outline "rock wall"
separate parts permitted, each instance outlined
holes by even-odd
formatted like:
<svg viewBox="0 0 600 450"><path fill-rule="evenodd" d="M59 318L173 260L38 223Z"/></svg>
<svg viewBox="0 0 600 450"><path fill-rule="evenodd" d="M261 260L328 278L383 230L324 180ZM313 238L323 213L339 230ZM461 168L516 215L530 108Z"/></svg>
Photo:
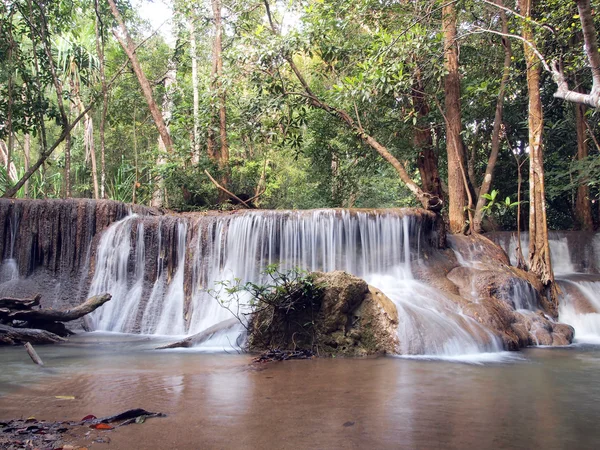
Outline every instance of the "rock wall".
<svg viewBox="0 0 600 450"><path fill-rule="evenodd" d="M0 261L3 267L0 273L0 294L10 296L29 296L35 293L42 293L42 306L53 307L61 307L80 303L87 293L87 284L89 280L90 262L95 251L99 235L114 222L121 219L131 212L143 215L154 215L161 214L159 210L112 201L97 201L85 199L53 200L34 200L0 199ZM21 279L16 279L11 269L20 275Z"/></svg>

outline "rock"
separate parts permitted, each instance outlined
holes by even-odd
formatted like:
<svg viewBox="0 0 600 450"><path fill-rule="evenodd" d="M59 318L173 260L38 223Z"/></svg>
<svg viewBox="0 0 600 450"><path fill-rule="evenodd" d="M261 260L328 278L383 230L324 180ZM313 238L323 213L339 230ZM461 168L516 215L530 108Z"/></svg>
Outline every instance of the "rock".
<svg viewBox="0 0 600 450"><path fill-rule="evenodd" d="M337 271L329 273L318 272L314 274L316 284L322 287L320 299L313 303L314 309L305 313L306 317L279 317L271 311L264 310L252 316L248 343L250 351L261 351L276 347L286 350L309 348L321 356L333 355L344 356L363 356L396 352L398 345L397 329L398 323L398 315L395 304L380 291L370 286L363 280L345 272ZM310 317L308 313L312 314L314 326L308 337L304 331L293 326L294 323L305 323Z"/></svg>

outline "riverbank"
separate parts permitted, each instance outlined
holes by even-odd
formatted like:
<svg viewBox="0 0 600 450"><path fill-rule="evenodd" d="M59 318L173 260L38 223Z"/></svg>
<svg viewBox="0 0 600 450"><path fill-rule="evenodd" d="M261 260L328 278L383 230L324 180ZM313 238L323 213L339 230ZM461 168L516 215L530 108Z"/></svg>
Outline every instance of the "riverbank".
<svg viewBox="0 0 600 450"><path fill-rule="evenodd" d="M0 348L0 418L30 417L48 420L79 420L87 414L102 416L136 407L167 413L167 417L109 432L109 444L93 444L93 448L121 449L150 448L189 449L206 448L491 448L594 448L600 436L596 418L600 416L600 346L576 345L567 347L527 349L518 353L500 353L457 358L459 362L391 357L351 359L323 359L254 365L249 354L203 353L196 350L154 351L154 347L165 340L143 336L93 333L74 337L70 343L37 348L47 367L35 366L21 347Z"/></svg>

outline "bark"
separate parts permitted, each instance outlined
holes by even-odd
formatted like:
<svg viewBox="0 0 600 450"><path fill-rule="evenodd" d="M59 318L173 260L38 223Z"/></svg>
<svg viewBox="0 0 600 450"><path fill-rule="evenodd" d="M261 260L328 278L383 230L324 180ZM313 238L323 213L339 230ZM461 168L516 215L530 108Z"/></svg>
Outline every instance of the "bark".
<svg viewBox="0 0 600 450"><path fill-rule="evenodd" d="M99 61L99 70L102 89L102 97L103 101L99 129L101 161L100 173L100 190L99 195L103 200L106 196L106 180L105 139L105 128L108 105L108 92L105 75L104 46L100 25L101 21L98 0L94 0L95 11L96 15L95 26L96 44L96 48Z"/></svg>
<svg viewBox="0 0 600 450"><path fill-rule="evenodd" d="M64 198L71 198L71 177L70 173L71 169L71 134L72 133L68 132L65 138L65 151L64 184Z"/></svg>
<svg viewBox="0 0 600 450"><path fill-rule="evenodd" d="M69 322L80 318L92 312L111 299L111 294L104 294L90 297L82 304L64 311L51 309L42 309L15 311L9 314L8 318L12 320L21 320L31 322Z"/></svg>
<svg viewBox="0 0 600 450"><path fill-rule="evenodd" d="M91 160L92 170L92 177L94 193L94 199L99 199L99 187L97 175L97 170L95 149L94 142L93 121L91 116L86 112L83 119L84 135L84 144L86 148L86 155L89 154ZM71 78L71 88L74 102L79 113L84 113L85 107L81 98L80 89L80 84Z"/></svg>
<svg viewBox="0 0 600 450"><path fill-rule="evenodd" d="M6 130L8 137L6 156L6 162L5 166L7 175L7 181L10 181L12 155L14 147L13 113L13 109L14 99L13 94L14 85L12 61L13 49L15 44L13 39L12 30L12 18L13 14L12 9L7 21L11 22L8 24L9 44L7 53L8 67L8 81L7 86L8 90L7 109L7 113Z"/></svg>
<svg viewBox="0 0 600 450"><path fill-rule="evenodd" d="M35 296L29 299L25 299L13 298L8 297L0 298L0 308L12 309L13 310L27 310L40 305L41 294L36 294Z"/></svg>
<svg viewBox="0 0 600 450"><path fill-rule="evenodd" d="M249 209L254 208L250 203L251 199L247 201L241 199L233 193L224 187L219 184L210 174L207 170L204 170L205 174L209 177L210 180L220 192L222 192L225 196L230 198L240 204Z"/></svg>
<svg viewBox="0 0 600 450"><path fill-rule="evenodd" d="M412 94L413 108L417 115L417 123L414 129L413 143L416 149L419 151L417 163L421 179L422 188L424 192L434 195L441 199L443 195L438 168L438 162L436 154L434 150L432 132L428 119L430 108L425 97L424 91L424 87L420 73L417 68L416 81Z"/></svg>
<svg viewBox="0 0 600 450"><path fill-rule="evenodd" d="M10 345L21 344L28 342L35 344L48 344L64 342L66 340L55 334L44 330L25 328L15 328L5 325L0 324L0 344Z"/></svg>
<svg viewBox="0 0 600 450"><path fill-rule="evenodd" d="M131 64L138 81L160 137L168 153L173 151L173 144L168 129L161 113L156 103L153 98L153 93L152 88L142 69L136 54L136 47L119 12L114 0L107 0L109 4L112 13L119 26L122 36L120 36L115 32L113 33L125 52Z"/></svg>
<svg viewBox="0 0 600 450"><path fill-rule="evenodd" d="M29 171L30 159L31 137L29 133L26 133L24 137L24 168L27 173L28 169ZM29 181L27 180L24 185L24 194L25 198L29 198Z"/></svg>
<svg viewBox="0 0 600 450"><path fill-rule="evenodd" d="M492 146L485 173L478 195L473 224L473 231L479 234L482 230L483 208L486 203L484 195L489 193L493 180L493 176L501 145L501 141L503 114L503 108L506 90L506 86L509 81L512 52L510 40L506 37L502 37L502 44L504 48L504 57L503 72L500 84L495 113L494 124L492 134ZM509 34L508 22L505 10L501 9L500 14L502 25L502 33ZM503 8L503 0L496 0L496 3Z"/></svg>
<svg viewBox="0 0 600 450"><path fill-rule="evenodd" d="M193 101L193 132L192 155L192 163L196 165L199 161L200 134L199 97L198 63L197 50L197 45L195 31L194 19L191 19L189 23L190 41L190 54L192 65L192 79Z"/></svg>
<svg viewBox="0 0 600 450"><path fill-rule="evenodd" d="M42 360L37 353L33 347L29 342L25 342L25 348L28 354L34 363L41 366L45 366Z"/></svg>
<svg viewBox="0 0 600 450"><path fill-rule="evenodd" d="M448 168L449 229L453 233L459 233L464 231L466 226L465 213L467 206L467 198L465 168L465 156L464 147L461 135L462 125L460 102L460 87L458 51L456 40L457 30L456 31L457 15L454 3L449 3L442 9L442 19L444 38L444 46L445 66L447 73L444 84L445 96L445 110Z"/></svg>
<svg viewBox="0 0 600 450"><path fill-rule="evenodd" d="M176 80L176 67L175 60L171 59L168 64L168 69L164 79L164 94L162 106L162 118L169 133L169 124L172 114L173 103L172 96ZM164 177L160 173L152 197L151 206L158 207L167 206L167 195ZM156 162L156 166L160 168L166 164L166 157L167 153L171 153L172 148L169 148L161 136L159 136L158 141L159 153Z"/></svg>
<svg viewBox="0 0 600 450"><path fill-rule="evenodd" d="M575 213L578 225L581 230L592 231L594 226L593 222L591 202L589 198L590 194L588 185L584 182L580 182L577 191L577 195L575 207ZM577 141L577 160L581 161L588 157L588 147L586 137L585 112L586 106L582 104L574 104L576 121Z"/></svg>
<svg viewBox="0 0 600 450"><path fill-rule="evenodd" d="M212 338L215 334L223 332L228 330L240 323L237 318L231 318L212 326L201 332L174 343L159 347L157 349L185 348L194 347Z"/></svg>
<svg viewBox="0 0 600 450"><path fill-rule="evenodd" d="M222 173L221 182L222 186L227 186L229 182L228 166L229 162L229 149L227 135L226 90L224 89L222 81L223 73L222 44L222 35L223 31L222 20L222 6L220 0L211 0L215 26L215 38L213 44L213 82L212 86L213 92L218 98L219 109L218 113L220 149L215 158Z"/></svg>
<svg viewBox="0 0 600 450"><path fill-rule="evenodd" d="M570 90L566 79L558 63L553 64L552 71L553 78L556 83L558 88L554 95L555 97L576 103L587 105L594 108L600 108L600 54L598 50L598 44L597 37L590 0L576 0L579 15L583 33L585 51L591 68L593 84L590 93L588 94Z"/></svg>
<svg viewBox="0 0 600 450"><path fill-rule="evenodd" d="M529 233L530 237L529 250L529 270L538 275L543 283L549 287L553 284L554 276L552 269L547 227L544 176L542 139L543 127L543 116L540 89L540 79L541 67L533 49L528 45L524 43L524 53L527 66L527 83L529 100L528 113L530 166L529 171L529 186L530 190L529 209ZM523 24L522 36L525 41L534 43L534 37L532 27L528 21ZM533 0L519 0L521 14L527 17L531 16Z"/></svg>

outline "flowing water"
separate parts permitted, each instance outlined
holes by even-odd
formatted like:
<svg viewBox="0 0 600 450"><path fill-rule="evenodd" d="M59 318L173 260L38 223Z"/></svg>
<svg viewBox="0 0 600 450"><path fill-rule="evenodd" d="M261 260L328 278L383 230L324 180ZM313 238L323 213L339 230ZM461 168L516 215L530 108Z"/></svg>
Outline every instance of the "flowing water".
<svg viewBox="0 0 600 450"><path fill-rule="evenodd" d="M83 440L79 443L89 448L142 449L288 449L311 448L334 449L428 449L437 448L460 449L595 449L600 439L600 428L596 425L600 412L600 346L575 346L568 348L537 348L511 354L513 358L476 364L394 358L327 359L251 365L249 357L244 355L190 351L153 351L164 339L149 336L89 333L60 346L38 346L38 352L47 365L43 368L33 365L21 347L0 348L0 418L33 416L49 420L80 419L87 415L105 416L136 407L167 413L166 417L124 427L104 434L112 440L109 446ZM59 399L55 396L75 396L73 400Z"/></svg>
<svg viewBox="0 0 600 450"><path fill-rule="evenodd" d="M300 212L248 212L241 214L199 218L194 221L179 220L175 229L176 261L170 273L166 267L162 222L158 232L158 268L145 302L141 300L145 275L144 226L134 215L112 225L103 235L99 245L96 268L89 294L93 295L108 291L114 295L109 307L100 309L92 315L92 326L95 330L164 335L179 335L197 333L230 318L232 314L223 307L221 301L236 308L236 299L224 296L225 287L249 281L259 283L266 281L263 272L268 265L277 264L282 272L297 267L309 271L343 270L361 277L384 292L397 306L401 320L398 330L401 354L422 354L443 356L501 351L501 340L475 320L463 314L460 307L441 292L414 279L410 267L420 256L423 235L422 224L415 215L405 214L400 210L374 211L317 210ZM240 326L203 345L213 348L223 344L228 347L239 341ZM186 286L186 274L192 281ZM186 293L190 300L186 311Z"/></svg>
<svg viewBox="0 0 600 450"><path fill-rule="evenodd" d="M550 245L552 262L558 284L561 290L559 300L559 320L574 327L576 342L600 343L600 234L590 234L574 232L551 232L550 237ZM516 263L516 254L517 240L514 234L497 235L496 239L504 248L514 264ZM522 237L522 248L526 259L528 252L528 236L525 232Z"/></svg>

